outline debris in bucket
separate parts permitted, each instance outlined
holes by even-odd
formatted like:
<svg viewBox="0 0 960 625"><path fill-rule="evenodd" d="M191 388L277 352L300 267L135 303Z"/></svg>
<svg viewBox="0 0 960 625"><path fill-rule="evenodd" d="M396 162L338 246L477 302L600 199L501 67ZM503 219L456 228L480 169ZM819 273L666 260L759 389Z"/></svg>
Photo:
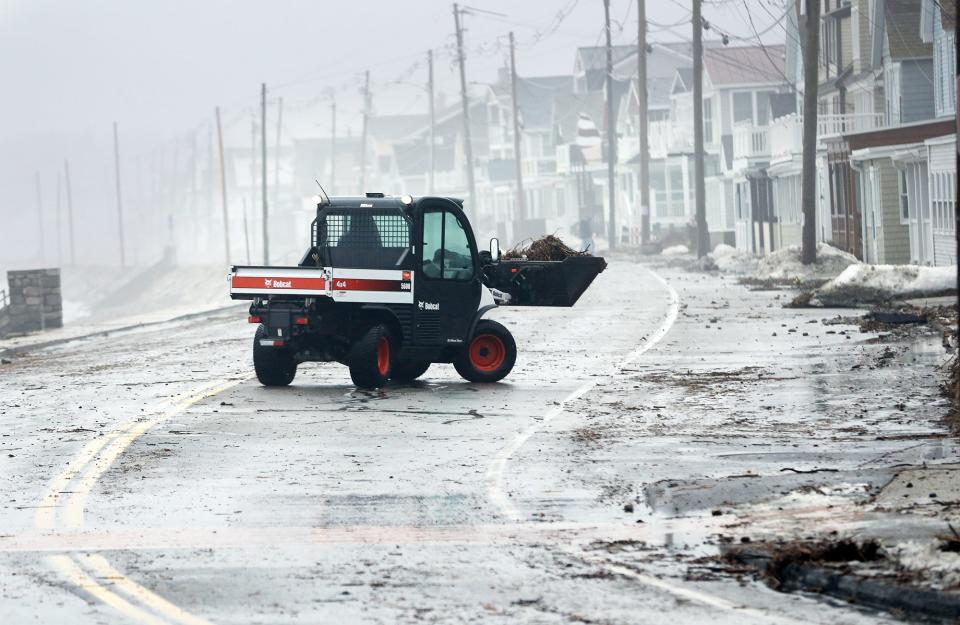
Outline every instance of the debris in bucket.
<svg viewBox="0 0 960 625"><path fill-rule="evenodd" d="M577 251L569 247L558 237L554 235L547 235L534 241L522 248L523 242L504 254L502 258L508 260L524 259L538 261L560 261L573 256L590 256L588 251Z"/></svg>

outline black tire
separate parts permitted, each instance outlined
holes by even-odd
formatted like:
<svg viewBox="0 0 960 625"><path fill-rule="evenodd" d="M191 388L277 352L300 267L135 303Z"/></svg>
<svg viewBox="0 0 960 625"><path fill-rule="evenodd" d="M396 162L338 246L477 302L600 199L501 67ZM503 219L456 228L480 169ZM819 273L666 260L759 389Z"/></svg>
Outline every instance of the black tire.
<svg viewBox="0 0 960 625"><path fill-rule="evenodd" d="M377 324L368 329L365 333L351 348L347 361L353 383L360 388L371 389L384 387L390 377L393 363L394 342L388 328L382 324Z"/></svg>
<svg viewBox="0 0 960 625"><path fill-rule="evenodd" d="M398 360L393 364L393 368L391 374L391 379L401 383L407 383L412 382L424 374L430 366L430 362L404 360Z"/></svg>
<svg viewBox="0 0 960 625"><path fill-rule="evenodd" d="M260 345L260 339L267 335L267 329L261 323L255 333L253 348L253 359L256 375L261 384L268 387L287 386L293 381L297 371L297 365L290 350L286 348L269 347Z"/></svg>
<svg viewBox="0 0 960 625"><path fill-rule="evenodd" d="M491 383L499 381L509 374L515 363L517 351L515 341L508 329L496 321L482 319L478 323L471 339L454 360L454 365L458 373L468 381L480 383Z"/></svg>

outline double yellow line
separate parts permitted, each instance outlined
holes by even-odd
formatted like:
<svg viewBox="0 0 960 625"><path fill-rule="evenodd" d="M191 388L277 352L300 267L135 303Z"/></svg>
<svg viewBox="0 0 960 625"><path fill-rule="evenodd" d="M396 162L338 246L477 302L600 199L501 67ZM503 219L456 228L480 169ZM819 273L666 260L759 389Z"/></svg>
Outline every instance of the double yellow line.
<svg viewBox="0 0 960 625"><path fill-rule="evenodd" d="M197 403L234 387L245 380L239 379L224 383L210 384L197 388L186 398L170 400L167 406L157 416L146 419L129 421L89 442L49 484L41 500L34 519L35 529L48 531L60 529L76 530L83 528L86 503L90 493L100 478L136 439L161 423L184 412ZM96 554L49 555L48 561L73 585L134 620L149 625L168 625L173 622L182 625L211 625L208 621L187 612L133 581L114 568L103 556ZM87 571L93 572L97 578L90 575Z"/></svg>

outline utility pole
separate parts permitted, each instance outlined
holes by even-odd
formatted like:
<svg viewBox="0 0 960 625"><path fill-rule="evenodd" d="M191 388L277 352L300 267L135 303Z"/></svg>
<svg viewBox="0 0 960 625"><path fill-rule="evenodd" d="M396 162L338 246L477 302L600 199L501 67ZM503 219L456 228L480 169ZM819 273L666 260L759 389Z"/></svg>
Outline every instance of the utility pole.
<svg viewBox="0 0 960 625"><path fill-rule="evenodd" d="M256 115L254 114L251 120L251 137L250 160L250 174L251 186L250 209L255 211L257 203L257 185L256 181L257 161L256 151L257 143L257 126Z"/></svg>
<svg viewBox="0 0 960 625"><path fill-rule="evenodd" d="M224 250L226 263L230 265L230 258L231 250L227 191L226 178L226 172L223 143L223 138L220 107L216 106L215 113L217 130L220 170L220 175L222 206L224 238Z"/></svg>
<svg viewBox="0 0 960 625"><path fill-rule="evenodd" d="M120 171L119 143L117 122L113 121L115 167L116 197L117 205L117 222L119 241L120 260L121 268L126 268L126 262L124 236L122 198Z"/></svg>
<svg viewBox="0 0 960 625"><path fill-rule="evenodd" d="M57 251L57 262L58 266L63 266L62 234L62 203L61 199L62 191L61 185L62 181L62 174L58 171L56 182L56 214L55 220Z"/></svg>
<svg viewBox="0 0 960 625"><path fill-rule="evenodd" d="M815 233L816 221L816 150L818 82L820 0L805 0L806 4L805 31L803 35L803 61L804 83L802 131L802 162L801 203L803 214L802 239L802 264L810 264L816 261L816 237Z"/></svg>
<svg viewBox="0 0 960 625"><path fill-rule="evenodd" d="M645 4L647 0L638 0L638 99L639 153L639 175L641 219L641 243L649 243L651 210L649 198L649 152L648 117L647 60L647 30Z"/></svg>
<svg viewBox="0 0 960 625"><path fill-rule="evenodd" d="M283 99L281 96L278 101L278 110L275 154L274 165L274 176L273 203L275 211L279 205L279 186L280 168L281 136L283 109Z"/></svg>
<svg viewBox="0 0 960 625"><path fill-rule="evenodd" d="M262 176L261 180L262 192L262 225L263 247L263 265L269 265L269 243L267 189L267 171L266 148L266 85L262 82L261 97L261 156Z"/></svg>
<svg viewBox="0 0 960 625"><path fill-rule="evenodd" d="M331 135L330 158L330 180L329 187L331 193L335 193L336 177L336 157L337 153L336 140L337 136L336 115L336 101L332 98L331 105ZM332 93L331 98L335 97Z"/></svg>
<svg viewBox="0 0 960 625"><path fill-rule="evenodd" d="M35 171L35 189L37 209L37 216L40 256L40 265L45 267L46 261L45 228L43 213L42 190L40 176L40 171Z"/></svg>
<svg viewBox="0 0 960 625"><path fill-rule="evenodd" d="M75 245L73 215L72 193L70 177L69 163L66 159L64 162L64 171L66 191L68 231L68 238L70 246L70 266L75 267Z"/></svg>
<svg viewBox="0 0 960 625"><path fill-rule="evenodd" d="M609 205L608 230L609 248L614 249L617 243L617 232L615 208L615 197L616 193L615 174L616 144L616 124L614 119L613 68L609 0L604 0L606 44L606 124L607 146L608 201Z"/></svg>
<svg viewBox="0 0 960 625"><path fill-rule="evenodd" d="M251 262L250 239L249 236L248 219L246 198L242 198L243 220L243 227L246 256L246 262L249 266Z"/></svg>
<svg viewBox="0 0 960 625"><path fill-rule="evenodd" d="M466 161L468 192L468 204L471 209L475 209L475 187L473 157L469 112L469 106L465 67L465 59L463 42L462 13L458 4L454 3L453 10L455 21L458 60L461 91L463 127L464 136L463 141Z"/></svg>
<svg viewBox="0 0 960 625"><path fill-rule="evenodd" d="M708 253L709 243L705 209L705 183L704 152L703 115L703 103L702 99L703 79L702 24L702 0L693 0L693 110L694 132L694 172L696 215L697 254L700 259Z"/></svg>
<svg viewBox="0 0 960 625"><path fill-rule="evenodd" d="M430 143L429 150L430 168L427 188L430 195L434 194L435 186L436 154L435 100L434 87L434 68L433 49L427 51L428 65L428 88L430 128Z"/></svg>
<svg viewBox="0 0 960 625"><path fill-rule="evenodd" d="M513 126L513 137L517 199L517 213L518 225L521 230L521 236L525 235L524 223L526 219L525 210L525 198L522 174L521 143L518 102L517 97L517 76L515 62L515 44L514 35L512 30L509 34L511 81L511 95Z"/></svg>
<svg viewBox="0 0 960 625"><path fill-rule="evenodd" d="M360 187L359 192L362 197L366 191L367 155L367 145L370 99L370 73L368 69L365 73L365 78L363 94L363 106L362 129L361 144L360 148L361 154L360 179Z"/></svg>

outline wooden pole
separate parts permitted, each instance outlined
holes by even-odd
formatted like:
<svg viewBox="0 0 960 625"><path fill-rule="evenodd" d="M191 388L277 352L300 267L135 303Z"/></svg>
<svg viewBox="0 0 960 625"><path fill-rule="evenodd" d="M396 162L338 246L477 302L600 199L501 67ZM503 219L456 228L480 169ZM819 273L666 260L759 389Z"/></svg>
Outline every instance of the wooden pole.
<svg viewBox="0 0 960 625"><path fill-rule="evenodd" d="M64 162L64 172L66 192L67 212L68 238L70 249L70 266L74 267L76 263L75 260L75 238L74 231L73 208L71 182L70 175L69 163L66 159Z"/></svg>
<svg viewBox="0 0 960 625"><path fill-rule="evenodd" d="M709 252L709 236L705 210L705 179L704 156L703 111L703 58L702 35L702 0L693 0L693 111L694 133L694 173L696 216L697 253L700 259Z"/></svg>
<svg viewBox="0 0 960 625"><path fill-rule="evenodd" d="M225 261L229 266L231 253L228 203L226 179L226 169L223 142L222 124L221 119L220 107L218 105L215 109L218 143L220 170L220 178L224 239L224 246Z"/></svg>
<svg viewBox="0 0 960 625"><path fill-rule="evenodd" d="M616 154L616 122L614 118L614 108L612 46L609 4L609 0L604 0L606 47L606 128L607 150L608 206L608 236L610 249L614 249L617 245L617 230L615 201L616 191L615 176Z"/></svg>
<svg viewBox="0 0 960 625"><path fill-rule="evenodd" d="M641 243L646 243L650 242L651 210L649 192L650 188L649 173L648 99L647 78L647 35L646 12L645 8L646 0L638 0L638 108L639 148L639 188L641 216Z"/></svg>
<svg viewBox="0 0 960 625"><path fill-rule="evenodd" d="M430 165L428 183L427 188L430 195L435 193L436 151L435 99L434 68L433 49L428 50L428 101L430 124L430 140L429 153Z"/></svg>
<svg viewBox="0 0 960 625"><path fill-rule="evenodd" d="M281 140L281 134L283 111L283 97L278 98L278 106L277 127L275 143L274 168L273 203L275 210L279 205L279 189Z"/></svg>
<svg viewBox="0 0 960 625"><path fill-rule="evenodd" d="M121 268L126 268L126 259L124 237L123 212L120 170L120 160L118 130L117 122L114 120L113 125L115 168L116 197L117 209L117 223L119 242L120 262Z"/></svg>
<svg viewBox="0 0 960 625"><path fill-rule="evenodd" d="M455 3L453 7L455 22L458 61L462 104L463 136L468 193L468 206L472 209L476 209L476 196L469 110L469 105L467 88L462 21L462 13L459 5Z"/></svg>
<svg viewBox="0 0 960 625"><path fill-rule="evenodd" d="M35 175L35 190L37 214L38 235L39 239L40 265L45 266L46 262L45 224L44 221L40 172L36 170Z"/></svg>
<svg viewBox="0 0 960 625"><path fill-rule="evenodd" d="M262 214L263 259L263 265L270 265L269 244L268 206L267 197L268 192L267 185L266 125L266 85L262 82L261 95L261 160Z"/></svg>
<svg viewBox="0 0 960 625"><path fill-rule="evenodd" d="M802 160L801 203L803 214L802 239L802 264L810 264L816 261L816 161L818 83L820 0L806 0L806 11L805 32L803 37L804 79L802 130Z"/></svg>
<svg viewBox="0 0 960 625"><path fill-rule="evenodd" d="M63 263L62 232L62 203L61 199L62 193L62 174L58 171L56 182L56 211L55 224L56 232L57 254L57 265L62 267Z"/></svg>
<svg viewBox="0 0 960 625"><path fill-rule="evenodd" d="M517 95L517 77L515 61L515 40L512 30L509 35L511 81L511 99L513 123L513 142L515 167L517 219L517 226L520 230L520 234L515 232L515 240L519 240L526 235L524 224L526 219L525 210L525 197L523 185L521 143L519 116L519 109Z"/></svg>
<svg viewBox="0 0 960 625"><path fill-rule="evenodd" d="M366 177L367 169L367 144L370 107L370 73L368 69L365 73L365 78L363 94L363 110L361 140L360 151L360 186L359 193L362 197L367 191L366 187L367 183Z"/></svg>
<svg viewBox="0 0 960 625"><path fill-rule="evenodd" d="M337 151L336 140L337 136L336 115L336 102L334 98L331 103L331 136L330 159L330 185L329 183L330 192L335 194L336 182L336 169Z"/></svg>

